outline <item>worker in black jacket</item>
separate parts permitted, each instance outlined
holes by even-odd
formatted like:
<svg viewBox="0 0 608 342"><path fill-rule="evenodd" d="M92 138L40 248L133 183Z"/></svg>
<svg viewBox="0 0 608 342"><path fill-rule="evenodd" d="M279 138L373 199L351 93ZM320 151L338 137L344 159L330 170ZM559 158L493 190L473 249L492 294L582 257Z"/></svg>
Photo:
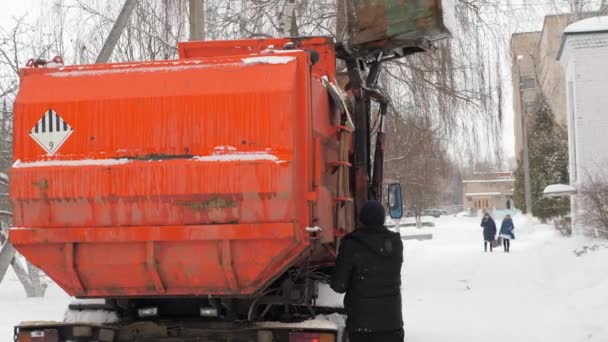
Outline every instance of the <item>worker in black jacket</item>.
<svg viewBox="0 0 608 342"><path fill-rule="evenodd" d="M370 342L402 342L404 337L402 313L401 290L401 269L403 261L403 245L399 234L390 231L384 226L385 210L381 203L377 201L369 201L363 207L360 214L361 227L344 237L341 243L334 271L331 278L331 288L338 293L345 293L344 304L347 315L347 330L350 342L357 342L361 341Z"/></svg>

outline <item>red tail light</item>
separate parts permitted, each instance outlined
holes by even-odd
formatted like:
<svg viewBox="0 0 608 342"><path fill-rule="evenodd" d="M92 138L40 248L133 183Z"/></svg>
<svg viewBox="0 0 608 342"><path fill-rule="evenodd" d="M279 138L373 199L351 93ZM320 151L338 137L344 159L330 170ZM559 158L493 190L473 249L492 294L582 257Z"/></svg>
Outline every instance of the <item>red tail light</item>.
<svg viewBox="0 0 608 342"><path fill-rule="evenodd" d="M336 342L336 337L335 333L309 333L297 332L293 332L289 334L289 342Z"/></svg>
<svg viewBox="0 0 608 342"><path fill-rule="evenodd" d="M54 329L41 329L39 330L26 330L17 332L17 337L14 341L23 342L59 342L58 330Z"/></svg>

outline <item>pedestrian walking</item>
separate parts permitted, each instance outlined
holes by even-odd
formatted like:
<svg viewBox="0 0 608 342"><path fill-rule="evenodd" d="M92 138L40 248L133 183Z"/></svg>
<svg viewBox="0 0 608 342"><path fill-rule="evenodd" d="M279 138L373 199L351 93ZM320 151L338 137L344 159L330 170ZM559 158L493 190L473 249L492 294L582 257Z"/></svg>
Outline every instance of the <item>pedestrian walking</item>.
<svg viewBox="0 0 608 342"><path fill-rule="evenodd" d="M503 243L504 252L508 253L510 250L510 240L515 238L514 237L514 227L512 219L510 215L506 215L502 222L501 227L499 234L499 235L502 239Z"/></svg>
<svg viewBox="0 0 608 342"><path fill-rule="evenodd" d="M333 290L339 293L346 293L344 300L344 305L347 316L346 328L350 342L403 342L404 337L402 313L401 288L401 269L403 261L403 245L399 234L390 231L384 226L385 210L381 203L377 201L369 201L362 207L359 220L363 225L345 236L341 243L330 285Z"/></svg>
<svg viewBox="0 0 608 342"><path fill-rule="evenodd" d="M486 253L489 244L490 252L493 252L493 244L496 238L497 231L495 222L493 218L487 213L482 217L481 227L483 227L484 249Z"/></svg>

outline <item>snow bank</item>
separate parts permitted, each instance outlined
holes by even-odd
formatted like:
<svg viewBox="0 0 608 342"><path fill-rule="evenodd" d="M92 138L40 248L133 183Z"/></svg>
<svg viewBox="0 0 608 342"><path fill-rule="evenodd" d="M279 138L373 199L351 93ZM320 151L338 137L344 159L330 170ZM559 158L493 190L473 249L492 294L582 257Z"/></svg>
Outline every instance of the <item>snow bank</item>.
<svg viewBox="0 0 608 342"><path fill-rule="evenodd" d="M492 253L484 253L479 218L453 217L438 220L433 240L422 242L405 241L405 262L403 273L404 316L406 340L432 342L458 341L479 342L547 341L558 342L585 341L608 342L608 328L604 322L608 312L606 293L608 286L608 274L605 270L608 248L598 248L578 257L573 252L584 246L600 242L584 238L564 238L550 225L539 224L532 216L515 215L514 219L516 240L512 241L511 253L504 253L500 247Z"/></svg>
<svg viewBox="0 0 608 342"><path fill-rule="evenodd" d="M317 318L299 322L292 323L274 322L264 322L256 323L256 326L261 328L278 329L276 328L298 329L302 329L311 328L327 330L338 330L338 325L329 319ZM325 317L324 315L320 317Z"/></svg>
<svg viewBox="0 0 608 342"><path fill-rule="evenodd" d="M71 299L71 297L55 284L50 281L44 298L27 298L24 290L21 284L11 268L9 268L4 279L0 285L0 341L12 341L13 331L13 327L23 321L62 321L65 312Z"/></svg>
<svg viewBox="0 0 608 342"><path fill-rule="evenodd" d="M247 65L258 64L286 64L290 62L295 60L295 57L289 56L260 56L258 57L252 57L242 58L243 63Z"/></svg>
<svg viewBox="0 0 608 342"><path fill-rule="evenodd" d="M317 288L318 292L317 305L325 307L338 308L343 308L343 302L344 296L343 294L339 294L335 292L330 288L328 284L318 283Z"/></svg>
<svg viewBox="0 0 608 342"><path fill-rule="evenodd" d="M81 311L75 310L66 310L63 321L71 323L81 322L96 323L100 324L107 323L113 323L119 320L118 316L115 312L102 310L85 310Z"/></svg>

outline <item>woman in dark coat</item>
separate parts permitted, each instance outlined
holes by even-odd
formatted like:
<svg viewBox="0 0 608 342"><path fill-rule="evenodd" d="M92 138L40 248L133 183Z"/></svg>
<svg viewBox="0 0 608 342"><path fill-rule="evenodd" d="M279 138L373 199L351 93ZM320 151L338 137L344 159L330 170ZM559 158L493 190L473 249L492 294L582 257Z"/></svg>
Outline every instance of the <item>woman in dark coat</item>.
<svg viewBox="0 0 608 342"><path fill-rule="evenodd" d="M506 215L503 221L502 220L501 228L499 233L501 238L502 238L503 242L504 251L508 253L510 250L510 240L515 238L514 237L514 232L513 234L514 227L512 219L510 215Z"/></svg>
<svg viewBox="0 0 608 342"><path fill-rule="evenodd" d="M492 244L496 236L497 230L495 222L491 216L487 212L483 218L481 223L481 227L483 227L484 247L484 251L487 253L488 243L490 247L490 252L493 252L493 248Z"/></svg>

